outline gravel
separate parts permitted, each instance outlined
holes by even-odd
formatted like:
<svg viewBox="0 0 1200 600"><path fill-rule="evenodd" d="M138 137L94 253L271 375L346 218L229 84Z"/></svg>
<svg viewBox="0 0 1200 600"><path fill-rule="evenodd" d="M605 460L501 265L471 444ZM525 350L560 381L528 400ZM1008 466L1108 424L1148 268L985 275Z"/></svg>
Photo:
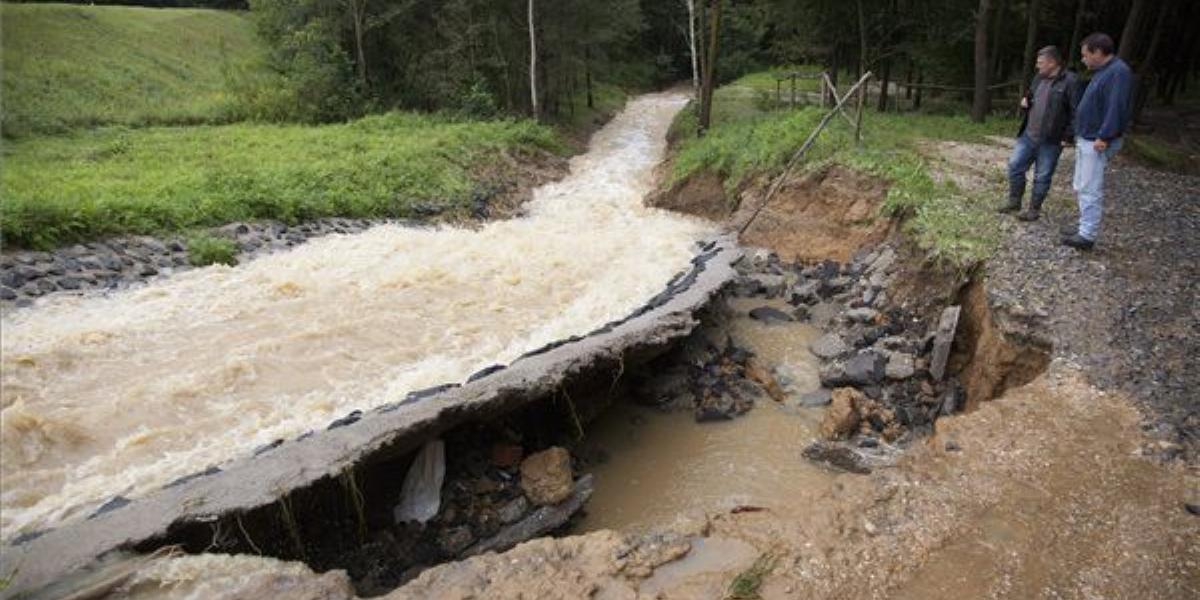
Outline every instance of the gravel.
<svg viewBox="0 0 1200 600"><path fill-rule="evenodd" d="M1059 227L1074 223L1074 209L1030 224L1005 219L1008 242L989 266L989 291L1001 302L1023 305L1027 314L1038 314L1057 355L1083 367L1091 382L1102 389L1123 391L1136 399L1146 419L1144 427L1160 438L1183 446L1183 453L1190 461L1200 457L1200 369L1195 368L1200 352L1200 223L1200 178L1146 169L1117 160L1107 175L1104 223L1094 251L1084 253L1059 245ZM1069 168L1057 176L1070 178Z"/></svg>

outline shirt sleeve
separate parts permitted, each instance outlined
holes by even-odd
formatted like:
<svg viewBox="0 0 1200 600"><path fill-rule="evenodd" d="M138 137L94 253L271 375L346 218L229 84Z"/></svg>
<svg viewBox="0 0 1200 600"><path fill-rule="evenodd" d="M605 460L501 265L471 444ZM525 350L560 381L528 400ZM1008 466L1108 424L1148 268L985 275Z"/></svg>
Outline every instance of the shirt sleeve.
<svg viewBox="0 0 1200 600"><path fill-rule="evenodd" d="M1066 104L1067 112L1063 137L1067 141L1074 142L1075 136L1075 122L1080 96L1079 83L1078 79L1073 76L1068 76L1066 84L1067 103Z"/></svg>
<svg viewBox="0 0 1200 600"><path fill-rule="evenodd" d="M1097 137L1106 141L1119 137L1123 134L1128 114L1129 102L1132 85L1132 77L1128 71L1123 70L1114 73L1105 90L1105 102L1103 118Z"/></svg>

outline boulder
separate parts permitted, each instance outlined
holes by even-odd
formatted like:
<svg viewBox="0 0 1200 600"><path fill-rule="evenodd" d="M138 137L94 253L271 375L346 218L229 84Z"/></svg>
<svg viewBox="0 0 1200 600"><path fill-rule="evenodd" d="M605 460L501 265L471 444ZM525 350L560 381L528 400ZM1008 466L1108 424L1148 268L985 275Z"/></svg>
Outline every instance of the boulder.
<svg viewBox="0 0 1200 600"><path fill-rule="evenodd" d="M859 387L873 385L881 381L885 375L886 358L877 352L870 350L860 352L850 359L842 363L831 363L821 370L821 384L827 387L854 386Z"/></svg>
<svg viewBox="0 0 1200 600"><path fill-rule="evenodd" d="M837 388L831 392L831 401L820 427L821 437L831 440L844 439L858 430L859 424L859 416L856 404L866 400L862 393L852 388Z"/></svg>
<svg viewBox="0 0 1200 600"><path fill-rule="evenodd" d="M553 447L544 451L530 455L521 464L520 471L521 475L520 484L522 489L531 502L538 505L548 505L555 504L569 497L573 489L573 480L569 453L562 447Z"/></svg>
<svg viewBox="0 0 1200 600"><path fill-rule="evenodd" d="M878 311L871 308L864 307L847 310L844 314L844 317L847 321L855 323L871 324L876 322L880 315Z"/></svg>
<svg viewBox="0 0 1200 600"><path fill-rule="evenodd" d="M840 443L817 440L803 450L803 456L809 460L823 464L834 469L856 474L871 474L871 468L867 459L855 449Z"/></svg>
<svg viewBox="0 0 1200 600"><path fill-rule="evenodd" d="M792 288L789 302L793 305L797 306L814 304L819 301L820 297L819 293L822 283L818 280L808 280L800 283Z"/></svg>
<svg viewBox="0 0 1200 600"><path fill-rule="evenodd" d="M769 324L781 322L790 322L794 320L792 316L780 310L767 306L762 306L750 310L749 313L750 318Z"/></svg>
<svg viewBox="0 0 1200 600"><path fill-rule="evenodd" d="M809 349L811 353L820 358L828 360L843 356L852 350L838 334L829 333L824 335L810 343Z"/></svg>
<svg viewBox="0 0 1200 600"><path fill-rule="evenodd" d="M799 397L798 402L799 406L806 407L815 407L826 406L832 403L832 393L829 389L823 388L818 389L804 394Z"/></svg>
<svg viewBox="0 0 1200 600"><path fill-rule="evenodd" d="M885 368L885 375L888 379L897 380L903 380L912 377L915 373L915 360L912 355L900 352L890 352L887 358L887 364Z"/></svg>

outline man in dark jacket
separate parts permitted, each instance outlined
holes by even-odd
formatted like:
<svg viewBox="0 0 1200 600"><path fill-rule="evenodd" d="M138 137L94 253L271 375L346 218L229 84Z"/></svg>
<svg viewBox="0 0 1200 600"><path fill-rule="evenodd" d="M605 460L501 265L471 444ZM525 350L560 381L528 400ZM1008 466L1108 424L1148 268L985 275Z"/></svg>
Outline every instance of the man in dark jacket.
<svg viewBox="0 0 1200 600"><path fill-rule="evenodd" d="M1009 195L1007 203L998 210L1003 213L1015 212L1021 209L1026 183L1026 173L1031 165L1036 165L1030 207L1017 216L1021 221L1034 221L1039 218L1041 207L1049 191L1052 179L1063 147L1073 140L1072 124L1078 96L1076 76L1064 68L1062 57L1056 47L1048 46L1038 51L1036 66L1037 72L1027 94L1021 99L1021 107L1026 110L1013 152L1008 163Z"/></svg>
<svg viewBox="0 0 1200 600"><path fill-rule="evenodd" d="M1062 244L1081 250L1090 250L1098 234L1103 210L1103 185L1104 173L1108 163L1119 149L1131 119L1133 76L1127 64L1114 54L1114 44L1110 37L1100 32L1085 37L1081 45L1083 63L1094 73L1079 103L1074 128L1077 149L1073 186L1077 194L1080 216L1077 232L1062 239Z"/></svg>

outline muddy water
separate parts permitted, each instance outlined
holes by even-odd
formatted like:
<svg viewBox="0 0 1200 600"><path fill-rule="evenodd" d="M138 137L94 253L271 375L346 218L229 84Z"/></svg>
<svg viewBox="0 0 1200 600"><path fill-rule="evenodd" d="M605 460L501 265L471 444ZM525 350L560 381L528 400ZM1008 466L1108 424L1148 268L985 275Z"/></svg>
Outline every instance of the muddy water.
<svg viewBox="0 0 1200 600"><path fill-rule="evenodd" d="M789 401L779 405L764 395L750 412L731 421L696 423L690 411L665 412L621 402L592 426L586 444L607 454L610 459L595 468L595 490L578 530L589 531L608 528L629 531L646 531L672 523L679 515L700 512L715 513L749 505L785 514L794 510L804 491L825 487L831 475L801 458L801 450L816 437L823 409L795 407L791 400L801 393L818 388L817 361L806 348L819 331L809 325L796 323L767 325L745 316L749 309L766 304L761 300L734 299L730 306L735 316L713 336L720 337L727 331L737 345L754 351L759 363L769 368L787 364L796 381ZM784 309L784 302L770 304Z"/></svg>
<svg viewBox="0 0 1200 600"><path fill-rule="evenodd" d="M286 253L268 256L236 268L210 267L110 297L57 299L5 317L2 323L0 497L0 539L83 516L115 495L138 496L186 474L245 455L257 446L319 428L355 409L369 409L421 387L460 380L484 366L510 362L528 350L593 328L632 311L686 265L707 225L643 206L641 200L652 184L652 170L664 152L666 128L685 97L660 93L639 98L594 137L588 152L574 159L569 177L537 190L526 217L492 224L479 230L378 227L361 234L323 238Z"/></svg>

